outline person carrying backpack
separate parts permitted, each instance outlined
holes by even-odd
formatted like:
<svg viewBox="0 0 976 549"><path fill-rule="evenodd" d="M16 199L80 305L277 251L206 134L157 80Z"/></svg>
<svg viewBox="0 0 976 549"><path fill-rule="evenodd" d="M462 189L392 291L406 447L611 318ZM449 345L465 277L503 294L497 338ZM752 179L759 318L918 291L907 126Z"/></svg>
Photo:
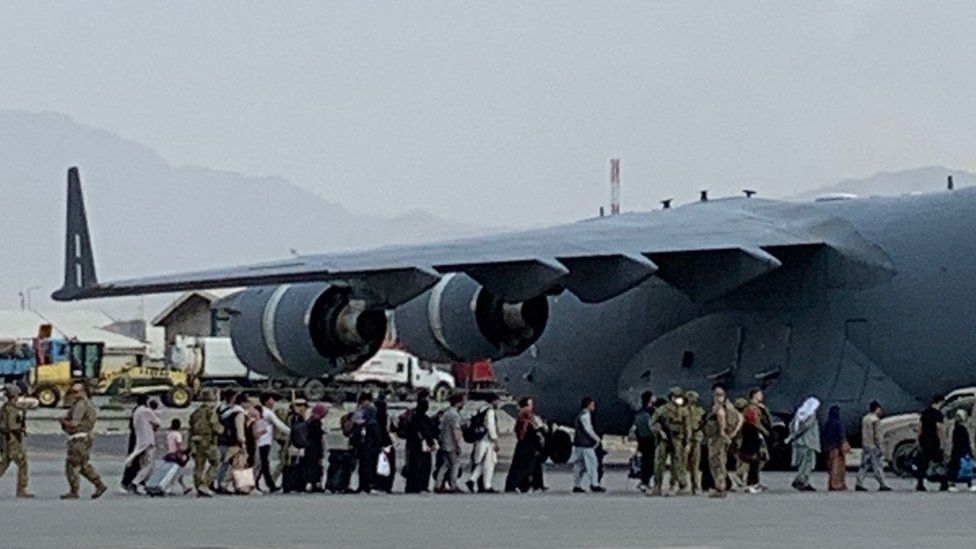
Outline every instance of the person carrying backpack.
<svg viewBox="0 0 976 549"><path fill-rule="evenodd" d="M305 409L306 405L304 401L297 401L291 404L291 409L286 419L289 429L287 441L283 446L282 473L281 487L285 493L296 492L306 492L305 474L303 461L308 443L308 429L305 416Z"/></svg>
<svg viewBox="0 0 976 549"><path fill-rule="evenodd" d="M232 493L228 481L231 476L226 473L234 468L235 462L246 461L246 413L243 406L247 401L247 395L242 393L236 395L233 400L233 405L226 407L220 415L220 422L224 430L218 437L218 445L227 449L223 455L217 477L218 489L225 493Z"/></svg>
<svg viewBox="0 0 976 549"><path fill-rule="evenodd" d="M490 398L488 403L479 410L469 423L468 431L472 433L474 440L466 440L474 444L472 452L472 471L469 478L465 483L469 491L483 493L498 493L492 486L494 473L497 462L499 448L498 444L497 413L501 400L498 395L494 394Z"/></svg>

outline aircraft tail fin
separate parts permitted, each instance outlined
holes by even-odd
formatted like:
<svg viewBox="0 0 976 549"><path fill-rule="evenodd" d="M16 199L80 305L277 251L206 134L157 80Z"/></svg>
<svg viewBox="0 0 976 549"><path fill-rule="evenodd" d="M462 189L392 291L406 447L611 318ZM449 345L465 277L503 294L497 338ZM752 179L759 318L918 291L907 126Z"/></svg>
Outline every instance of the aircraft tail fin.
<svg viewBox="0 0 976 549"><path fill-rule="evenodd" d="M72 167L68 170L67 179L67 205L65 251L65 269L63 286L53 294L53 298L59 300L70 299L85 290L97 287L98 283L95 270L94 260L84 201L79 174L77 167Z"/></svg>

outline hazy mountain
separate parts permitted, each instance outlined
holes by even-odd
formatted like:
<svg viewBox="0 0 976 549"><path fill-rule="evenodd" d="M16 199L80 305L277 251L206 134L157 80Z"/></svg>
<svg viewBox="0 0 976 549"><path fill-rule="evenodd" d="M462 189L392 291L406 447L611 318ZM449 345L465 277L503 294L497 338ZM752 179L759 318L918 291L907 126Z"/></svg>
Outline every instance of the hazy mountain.
<svg viewBox="0 0 976 549"><path fill-rule="evenodd" d="M491 233L479 223L467 225L450 222L421 211L413 211L390 218L354 213L280 177L255 177L197 167L175 167L148 148L104 130L81 124L62 114L0 111L0 258L0 309L18 307L18 290L38 286L32 293L35 307L47 307L47 295L61 282L62 262L65 171L71 164L81 167L100 278L134 276L284 258L293 250L307 253ZM808 199L828 192L845 192L865 196L944 190L946 175L953 174L957 188L976 184L976 174L936 166L881 173L862 179L852 179L796 195L792 199ZM122 299L80 304L82 308L103 308L118 316L131 318L139 301ZM144 314L151 318L170 298L151 298Z"/></svg>
<svg viewBox="0 0 976 549"><path fill-rule="evenodd" d="M821 195L832 193L846 193L855 194L860 197L881 196L890 196L920 192L931 192L945 190L947 185L947 176L952 176L955 188L967 187L976 184L976 174L960 170L937 166L929 166L896 171L880 172L865 178L848 179L837 183L794 195L788 198L798 200L809 200Z"/></svg>
<svg viewBox="0 0 976 549"><path fill-rule="evenodd" d="M150 149L106 131L81 124L62 114L0 111L0 257L4 257L0 279L0 309L17 307L20 288L42 286L32 292L35 306L43 304L62 276L63 221L66 168L72 165L80 166L100 277L111 278L286 258L292 249L306 253L470 235L491 232L483 227L450 222L418 210L390 218L354 213L280 177L254 177L196 167L173 167ZM119 311L112 301L95 304ZM132 310L132 300L122 310Z"/></svg>

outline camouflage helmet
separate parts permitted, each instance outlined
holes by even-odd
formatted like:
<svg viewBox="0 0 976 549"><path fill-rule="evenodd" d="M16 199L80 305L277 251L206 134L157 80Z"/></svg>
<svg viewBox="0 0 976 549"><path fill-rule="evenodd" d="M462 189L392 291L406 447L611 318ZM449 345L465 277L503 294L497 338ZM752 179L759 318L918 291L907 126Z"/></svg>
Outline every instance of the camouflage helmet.
<svg viewBox="0 0 976 549"><path fill-rule="evenodd" d="M669 398L677 397L681 397L685 396L685 392L679 386L674 386L669 389L668 394Z"/></svg>
<svg viewBox="0 0 976 549"><path fill-rule="evenodd" d="M690 390L685 393L685 397L691 402L697 402L700 398L700 396L698 392L691 390Z"/></svg>
<svg viewBox="0 0 976 549"><path fill-rule="evenodd" d="M747 400L743 397L739 397L734 400L733 404L736 409L740 411L744 410L749 404Z"/></svg>
<svg viewBox="0 0 976 549"><path fill-rule="evenodd" d="M8 383L4 385L4 390L10 398L21 396L21 390L19 386L15 383Z"/></svg>

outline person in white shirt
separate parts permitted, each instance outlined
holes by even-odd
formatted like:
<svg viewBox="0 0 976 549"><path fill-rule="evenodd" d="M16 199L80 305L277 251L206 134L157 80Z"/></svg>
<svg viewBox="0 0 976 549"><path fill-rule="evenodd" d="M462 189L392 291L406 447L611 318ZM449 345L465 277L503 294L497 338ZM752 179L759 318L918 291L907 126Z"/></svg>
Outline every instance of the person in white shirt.
<svg viewBox="0 0 976 549"><path fill-rule="evenodd" d="M582 483L588 477L591 492L606 492L600 484L599 473L599 461L596 452L601 443L601 439L593 427L592 416L596 409L596 404L593 398L587 397L582 399L581 408L575 422L575 426L572 455L569 461L573 463L574 477L574 484L573 493L585 493Z"/></svg>
<svg viewBox="0 0 976 549"><path fill-rule="evenodd" d="M487 404L478 411L476 415L482 415L485 432L481 439L477 440L472 451L472 457L473 469L466 485L471 492L490 493L497 493L492 484L499 450L498 442L497 413L501 400L498 395L493 395Z"/></svg>
<svg viewBox="0 0 976 549"><path fill-rule="evenodd" d="M135 433L135 448L126 459L125 463L126 467L137 459L140 467L131 484L131 490L136 491L136 487L144 483L151 473L154 461L155 443L155 435L161 424L161 419L153 406L159 406L154 401L148 406L141 405L133 412L133 429Z"/></svg>
<svg viewBox="0 0 976 549"><path fill-rule="evenodd" d="M263 428L260 432L257 443L259 458L258 463L259 473L256 477L258 482L263 478L269 492L274 492L279 489L274 483L270 461L271 449L275 439L276 430L286 435L290 434L290 429L274 412L275 399L272 393L264 393L260 396L261 412L261 418L260 422Z"/></svg>

